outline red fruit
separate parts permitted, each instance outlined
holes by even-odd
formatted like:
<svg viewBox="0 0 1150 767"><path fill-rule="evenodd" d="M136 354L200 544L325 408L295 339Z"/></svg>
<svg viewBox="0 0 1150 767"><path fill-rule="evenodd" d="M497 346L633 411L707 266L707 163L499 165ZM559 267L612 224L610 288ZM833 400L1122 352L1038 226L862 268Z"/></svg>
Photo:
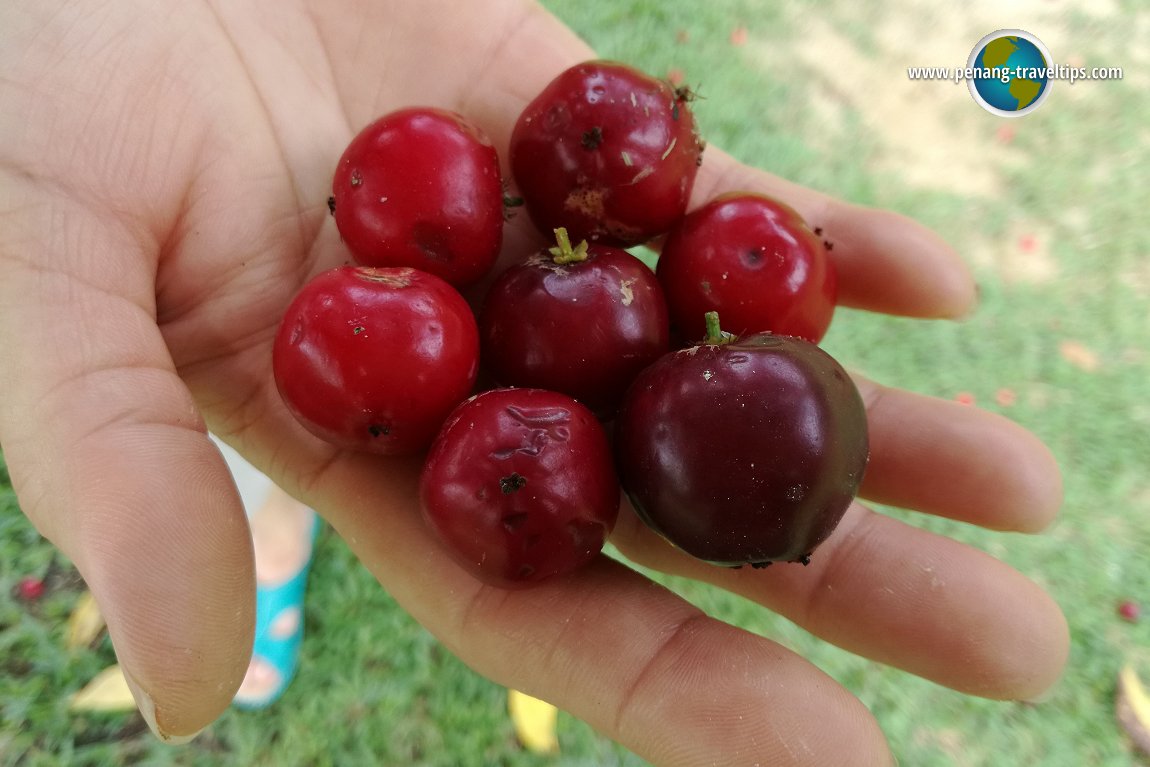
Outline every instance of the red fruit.
<svg viewBox="0 0 1150 767"><path fill-rule="evenodd" d="M1118 613L1120 617L1129 622L1136 622L1140 616L1140 606L1135 602L1128 600L1123 600L1118 606Z"/></svg>
<svg viewBox="0 0 1150 767"><path fill-rule="evenodd" d="M559 75L526 107L515 125L510 144L510 165L530 216L540 230L549 235L555 228L566 227L572 239L626 246L638 244L667 231L685 210L703 150L689 105L691 93L617 62L591 61L574 66Z"/></svg>
<svg viewBox="0 0 1150 767"><path fill-rule="evenodd" d="M583 243L573 249L563 229L557 230L559 247L541 251L503 273L489 290L480 318L482 360L501 385L543 388L568 394L606 418L613 414L629 383L645 367L669 350L669 330L666 307L658 281L651 269L626 251L608 246Z"/></svg>
<svg viewBox="0 0 1150 767"><path fill-rule="evenodd" d="M44 581L33 576L27 576L20 579L16 587L16 596L21 600L27 602L33 602L38 600L43 597L45 590Z"/></svg>
<svg viewBox="0 0 1150 767"><path fill-rule="evenodd" d="M719 344L717 327L706 344L670 353L645 370L629 389L615 424L616 453L622 484L641 518L671 542L696 558L727 566L760 565L774 561L806 561L814 549L832 533L856 493L869 456L865 405L850 378L836 361L814 344L792 337L758 334Z"/></svg>
<svg viewBox="0 0 1150 767"><path fill-rule="evenodd" d="M836 296L836 275L823 243L792 208L776 200L759 194L741 192L722 195L684 217L668 234L657 265L658 278L663 285L674 326L688 343L703 338L705 312L718 311L726 329L736 335L764 332L796 336L815 343L822 339L832 319Z"/></svg>
<svg viewBox="0 0 1150 767"><path fill-rule="evenodd" d="M613 528L619 505L619 488L605 431L590 411L566 395L535 389L495 389L477 395L455 409L433 444L421 475L420 494L423 514L456 560L484 582L506 588L530 585L550 577L571 572L596 557Z"/></svg>
<svg viewBox="0 0 1150 767"><path fill-rule="evenodd" d="M306 284L287 309L274 344L273 369L278 388L289 409L312 433L337 446L391 455L418 452L429 445L449 411L471 392L478 369L478 331L471 309L455 289L438 277L409 268L344 267L325 271Z"/></svg>
<svg viewBox="0 0 1150 767"><path fill-rule="evenodd" d="M424 107L404 109L384 116L364 128L345 149L334 176L332 205L336 223L342 237L359 265L418 268L459 286L475 282L492 268L501 248L504 218L502 178L495 148L483 132L463 116L444 110Z"/></svg>

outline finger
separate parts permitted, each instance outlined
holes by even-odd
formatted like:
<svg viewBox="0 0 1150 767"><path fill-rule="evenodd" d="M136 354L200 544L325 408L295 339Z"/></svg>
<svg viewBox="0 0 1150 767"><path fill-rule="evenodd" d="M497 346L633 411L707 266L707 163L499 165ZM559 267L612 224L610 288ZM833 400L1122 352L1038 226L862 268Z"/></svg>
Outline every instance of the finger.
<svg viewBox="0 0 1150 767"><path fill-rule="evenodd" d="M795 208L812 228L818 227L831 246L830 256L836 268L840 304L889 314L929 318L962 317L972 309L977 294L970 271L949 245L931 230L900 214L851 204L742 164L715 147L708 146L693 190L692 209L727 191L752 191L775 197Z"/></svg>
<svg viewBox="0 0 1150 767"><path fill-rule="evenodd" d="M1033 699L1054 685L1066 663L1069 643L1067 624L1057 605L1041 588L999 560L951 539L910 526L854 504L832 536L813 553L810 565L776 564L764 570L720 568L692 559L655 535L632 514L623 515L613 539L623 553L643 565L713 583L774 610L815 635L852 652L907 671L962 692L998 699Z"/></svg>
<svg viewBox="0 0 1150 767"><path fill-rule="evenodd" d="M136 238L62 199L45 200L28 193L19 219L0 217L0 229L7 235L0 244L0 377L0 437L20 504L35 525L76 564L101 606L125 676L131 679L141 711L161 738L179 740L205 727L228 705L248 663L254 623L254 583L250 538L240 503L221 456L210 443L189 394L175 374L152 316L150 279Z"/></svg>
<svg viewBox="0 0 1150 767"><path fill-rule="evenodd" d="M1062 502L1062 484L1058 466L1050 450L1030 432L1002 416L977 408L888 387L854 375L868 411L870 457L860 494L872 501L969 522L990 529L1029 532L1039 532L1053 520Z"/></svg>
<svg viewBox="0 0 1150 767"><path fill-rule="evenodd" d="M347 455L314 464L304 500L318 507L397 601L472 668L495 681L550 701L655 764L878 765L892 762L880 729L860 702L806 661L774 643L708 617L672 593L605 556L572 577L555 579L529 590L507 591L482 586L450 560L422 523L412 501L416 490L418 459L402 461Z"/></svg>

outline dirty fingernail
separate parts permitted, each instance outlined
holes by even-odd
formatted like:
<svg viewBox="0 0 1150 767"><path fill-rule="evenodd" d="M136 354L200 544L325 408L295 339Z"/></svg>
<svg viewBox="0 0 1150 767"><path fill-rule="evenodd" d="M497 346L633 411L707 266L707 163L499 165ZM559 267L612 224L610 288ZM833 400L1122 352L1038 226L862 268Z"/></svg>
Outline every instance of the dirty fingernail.
<svg viewBox="0 0 1150 767"><path fill-rule="evenodd" d="M132 676L127 669L122 667L124 678L136 702L138 710L152 732L162 742L173 745L181 745L189 742L195 738L202 730L183 735L164 732L157 723L156 709L153 701Z"/></svg>

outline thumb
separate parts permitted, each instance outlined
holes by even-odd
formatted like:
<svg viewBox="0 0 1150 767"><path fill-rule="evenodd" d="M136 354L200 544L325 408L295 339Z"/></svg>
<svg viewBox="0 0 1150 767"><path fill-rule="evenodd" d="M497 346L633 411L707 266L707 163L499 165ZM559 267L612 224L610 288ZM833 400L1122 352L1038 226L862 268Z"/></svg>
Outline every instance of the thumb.
<svg viewBox="0 0 1150 767"><path fill-rule="evenodd" d="M148 302L154 290L139 264L107 257L92 274L67 273L65 257L45 269L0 245L0 417L0 439L18 500L33 524L76 564L102 609L120 662L146 720L158 736L169 741L189 738L210 723L228 706L250 660L254 623L254 577L250 535L237 491L222 456L208 436L187 389L176 374ZM126 242L93 244L100 254L132 252Z"/></svg>

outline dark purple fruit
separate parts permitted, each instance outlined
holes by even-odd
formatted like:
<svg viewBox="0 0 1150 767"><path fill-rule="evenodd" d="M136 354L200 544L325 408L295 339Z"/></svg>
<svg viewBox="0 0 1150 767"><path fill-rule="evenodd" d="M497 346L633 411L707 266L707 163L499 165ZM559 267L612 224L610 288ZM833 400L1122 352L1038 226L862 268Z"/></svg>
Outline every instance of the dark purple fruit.
<svg viewBox="0 0 1150 767"><path fill-rule="evenodd" d="M857 492L868 458L866 409L855 386L841 365L816 345L793 337L758 334L720 344L715 317L706 343L665 355L636 378L623 403L616 422L616 454L623 486L641 519L671 542L693 556L720 565L764 564L776 561L806 561L813 550L831 534Z"/></svg>

